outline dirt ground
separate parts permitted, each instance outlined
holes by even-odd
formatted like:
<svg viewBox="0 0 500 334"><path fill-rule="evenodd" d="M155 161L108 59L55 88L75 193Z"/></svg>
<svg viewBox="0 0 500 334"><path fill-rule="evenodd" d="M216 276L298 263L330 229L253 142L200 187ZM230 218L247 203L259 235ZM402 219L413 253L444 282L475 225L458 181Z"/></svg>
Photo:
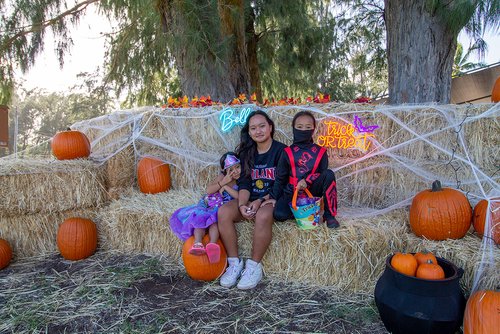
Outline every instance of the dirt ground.
<svg viewBox="0 0 500 334"><path fill-rule="evenodd" d="M289 284L264 278L257 288L250 291L221 288L216 281L209 283L190 280L178 261L157 256L143 255L130 255L113 252L99 252L90 258L74 262L65 260L58 254L15 261L8 267L0 271L0 333L371 333L386 333L371 296L339 293L326 287L314 287Z"/></svg>

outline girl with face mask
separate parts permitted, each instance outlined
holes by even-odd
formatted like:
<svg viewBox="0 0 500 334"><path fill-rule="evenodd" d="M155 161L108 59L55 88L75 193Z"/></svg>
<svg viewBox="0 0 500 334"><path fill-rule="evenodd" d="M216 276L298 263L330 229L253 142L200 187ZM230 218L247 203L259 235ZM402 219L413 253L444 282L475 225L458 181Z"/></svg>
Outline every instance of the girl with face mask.
<svg viewBox="0 0 500 334"><path fill-rule="evenodd" d="M295 189L302 191L307 188L314 196L323 197L325 205L324 218L329 228L338 228L339 224L336 218L337 210L337 199L336 182L334 172L328 168L328 156L325 148L318 145L313 142L313 136L316 126L316 122L314 116L308 111L301 111L295 115L292 122L293 132L293 144L286 148L278 164L276 172L276 180L270 195L275 201L274 218L278 221L283 221L289 219L293 219L293 215L289 206Z"/></svg>

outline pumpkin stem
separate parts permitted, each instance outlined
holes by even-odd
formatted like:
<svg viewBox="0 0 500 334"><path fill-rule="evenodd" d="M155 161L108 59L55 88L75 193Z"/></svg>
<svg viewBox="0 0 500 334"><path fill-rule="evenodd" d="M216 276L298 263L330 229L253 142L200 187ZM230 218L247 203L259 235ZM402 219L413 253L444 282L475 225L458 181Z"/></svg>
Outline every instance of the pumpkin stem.
<svg viewBox="0 0 500 334"><path fill-rule="evenodd" d="M440 191L442 190L441 183L439 180L437 180L432 183L432 190L430 191L435 192Z"/></svg>

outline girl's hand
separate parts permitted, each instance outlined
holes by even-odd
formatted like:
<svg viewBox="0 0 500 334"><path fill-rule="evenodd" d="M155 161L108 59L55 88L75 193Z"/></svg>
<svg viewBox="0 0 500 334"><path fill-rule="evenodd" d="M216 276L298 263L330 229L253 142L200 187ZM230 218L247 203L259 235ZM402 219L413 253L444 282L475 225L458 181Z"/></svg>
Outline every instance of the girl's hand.
<svg viewBox="0 0 500 334"><path fill-rule="evenodd" d="M219 190L218 192L222 195L225 189L226 185L223 185Z"/></svg>
<svg viewBox="0 0 500 334"><path fill-rule="evenodd" d="M227 184L232 181L233 178L232 177L229 172L228 174L224 175L223 179L220 182L221 185L223 186Z"/></svg>
<svg viewBox="0 0 500 334"><path fill-rule="evenodd" d="M245 219L251 219L255 216L255 212L251 211L250 207L247 206L247 205L243 205L239 207L240 213Z"/></svg>
<svg viewBox="0 0 500 334"><path fill-rule="evenodd" d="M297 185L297 189L300 191L305 189L307 188L307 184L305 180L303 179L299 181Z"/></svg>

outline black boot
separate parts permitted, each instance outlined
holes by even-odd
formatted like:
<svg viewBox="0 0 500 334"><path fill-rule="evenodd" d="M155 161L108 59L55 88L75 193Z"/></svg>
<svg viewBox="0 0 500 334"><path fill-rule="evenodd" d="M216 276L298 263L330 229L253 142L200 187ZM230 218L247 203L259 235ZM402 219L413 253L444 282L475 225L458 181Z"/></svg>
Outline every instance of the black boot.
<svg viewBox="0 0 500 334"><path fill-rule="evenodd" d="M338 221L337 221L335 217L331 216L331 217L326 218L327 227L330 228L338 228L340 225Z"/></svg>

